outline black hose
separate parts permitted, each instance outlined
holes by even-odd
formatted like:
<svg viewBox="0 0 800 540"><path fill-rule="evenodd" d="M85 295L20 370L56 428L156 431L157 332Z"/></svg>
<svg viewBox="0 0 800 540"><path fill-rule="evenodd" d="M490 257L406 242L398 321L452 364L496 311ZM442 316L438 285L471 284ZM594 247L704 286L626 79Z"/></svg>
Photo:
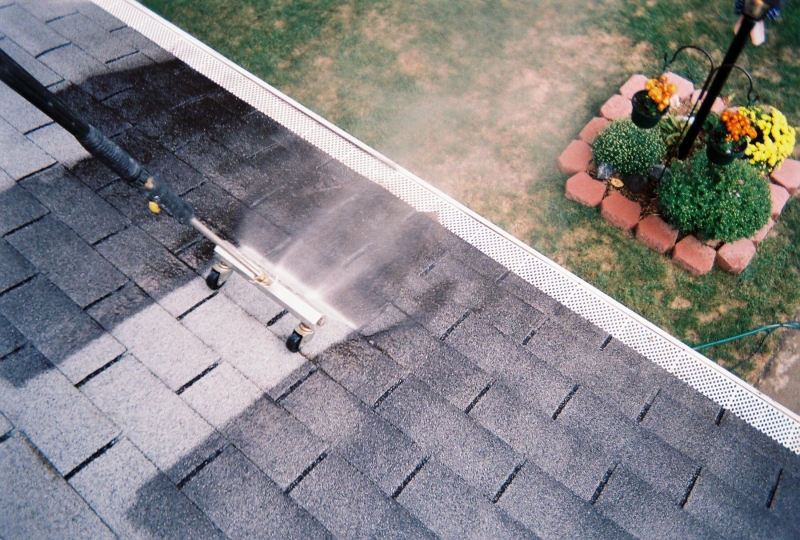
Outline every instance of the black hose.
<svg viewBox="0 0 800 540"><path fill-rule="evenodd" d="M67 107L42 85L37 80L0 48L0 79L19 94L68 131L78 139L87 136L91 127L84 119Z"/></svg>
<svg viewBox="0 0 800 540"><path fill-rule="evenodd" d="M78 114L67 106L0 48L0 79L16 92L56 122L74 136L86 150L124 180L132 184L149 200L157 204L160 208L183 224L188 224L195 214L193 208L162 181L149 173L141 163L136 160Z"/></svg>

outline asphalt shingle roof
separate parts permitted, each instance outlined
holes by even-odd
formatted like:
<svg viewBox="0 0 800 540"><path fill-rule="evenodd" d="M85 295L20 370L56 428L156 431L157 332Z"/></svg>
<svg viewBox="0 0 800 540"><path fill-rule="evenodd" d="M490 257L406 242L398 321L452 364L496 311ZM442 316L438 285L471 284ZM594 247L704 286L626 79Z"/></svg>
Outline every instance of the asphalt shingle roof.
<svg viewBox="0 0 800 540"><path fill-rule="evenodd" d="M420 213L229 94L94 5L83 1L0 1L0 47L193 203L199 217L227 238L241 241L337 300L340 311L299 356L290 354L282 344L297 322L235 275L218 293L204 286L214 247L192 229L148 212L144 199L90 157L60 128L0 84L0 486L0 538L184 537L189 538L580 538L786 538L799 536L800 459L441 227L432 216Z"/></svg>

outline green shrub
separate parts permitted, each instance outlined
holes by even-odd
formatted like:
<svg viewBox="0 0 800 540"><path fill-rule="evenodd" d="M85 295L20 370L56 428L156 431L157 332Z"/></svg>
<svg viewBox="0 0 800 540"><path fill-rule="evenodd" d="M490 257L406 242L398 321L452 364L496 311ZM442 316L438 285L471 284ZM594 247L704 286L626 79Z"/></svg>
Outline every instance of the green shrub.
<svg viewBox="0 0 800 540"><path fill-rule="evenodd" d="M705 152L699 152L689 162L675 161L667 170L657 190L659 206L666 220L683 232L693 232L706 239L716 239L728 242L750 237L767 223L771 212L771 201L768 183L750 163L738 160L727 166L721 167L709 163Z"/></svg>
<svg viewBox="0 0 800 540"><path fill-rule="evenodd" d="M644 130L635 126L628 118L614 121L600 133L593 144L594 158L596 163L608 163L615 170L624 175L636 173L644 175L648 175L652 167L661 161L666 151L666 147L659 129Z"/></svg>

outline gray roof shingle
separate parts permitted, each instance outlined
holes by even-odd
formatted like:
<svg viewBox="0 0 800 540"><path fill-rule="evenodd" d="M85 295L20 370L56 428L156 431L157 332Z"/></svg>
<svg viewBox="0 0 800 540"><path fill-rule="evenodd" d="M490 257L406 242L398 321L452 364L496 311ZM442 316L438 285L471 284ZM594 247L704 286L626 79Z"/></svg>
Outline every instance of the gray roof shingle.
<svg viewBox="0 0 800 540"><path fill-rule="evenodd" d="M123 429L126 437L145 453L150 460L176 484L180 481L217 449L224 446L224 442L209 424L198 415L134 356L130 352L80 386L80 391L117 425Z"/></svg>
<svg viewBox="0 0 800 540"><path fill-rule="evenodd" d="M63 167L55 166L26 178L19 184L32 194L58 218L90 245L119 231L128 224L128 220L115 210L92 190Z"/></svg>
<svg viewBox="0 0 800 540"><path fill-rule="evenodd" d="M72 537L119 536L331 538L797 537L800 458L571 311L404 202L214 84L102 9L85 1L20 0L0 3L0 46L69 104L180 192L212 228L317 287L330 319L300 356L287 353L283 343L297 321L235 274L220 292L206 290L203 278L212 261L212 245L189 227L150 212L139 194L81 151L62 131L15 97L0 101L0 430L0 482L13 488L0 491L0 537ZM24 506L39 513L36 521L13 509Z"/></svg>
<svg viewBox="0 0 800 540"><path fill-rule="evenodd" d="M19 179L41 170L57 162L39 147L14 128L11 124L0 118L0 145L4 150L0 155L0 167L15 180Z"/></svg>
<svg viewBox="0 0 800 540"><path fill-rule="evenodd" d="M42 459L35 446L20 431L16 431L0 445L0 480L4 488L0 493L0 521L3 525L3 536L8 539L41 538L84 538L113 539L115 535L80 496L67 484L58 472Z"/></svg>
<svg viewBox="0 0 800 540"><path fill-rule="evenodd" d="M66 475L82 463L119 434L119 429L100 412L95 405L33 347L29 346L8 355L0 365L0 407L13 425L24 433L61 475Z"/></svg>
<svg viewBox="0 0 800 540"><path fill-rule="evenodd" d="M34 275L36 271L35 267L16 250L3 239L0 242L0 293L5 291L21 283Z"/></svg>
<svg viewBox="0 0 800 540"><path fill-rule="evenodd" d="M67 225L48 214L40 219L6 236L6 240L38 268L65 293L83 308L103 298L122 287L128 279L71 230ZM93 276L90 280L81 279L82 276Z"/></svg>
<svg viewBox="0 0 800 540"><path fill-rule="evenodd" d="M111 336L105 332L77 305L43 275L39 275L0 296L0 312L55 366L75 385L95 371L125 352L125 348Z"/></svg>
<svg viewBox="0 0 800 540"><path fill-rule="evenodd" d="M225 537L214 525L206 514L202 512L135 446L128 439L122 438L115 445L70 478L69 484L119 536L133 538L174 538L221 539Z"/></svg>
<svg viewBox="0 0 800 540"><path fill-rule="evenodd" d="M189 481L182 490L229 538L255 538L259 537L297 539L331 538L330 533L293 500L285 495L278 485L263 473L234 446L227 446L221 455ZM189 536L194 536L189 528L186 532ZM149 522L147 514L142 517Z"/></svg>
<svg viewBox="0 0 800 540"><path fill-rule="evenodd" d="M34 57L41 55L46 52L69 44L69 40L51 29L41 20L20 6L13 4L0 9L0 31Z"/></svg>

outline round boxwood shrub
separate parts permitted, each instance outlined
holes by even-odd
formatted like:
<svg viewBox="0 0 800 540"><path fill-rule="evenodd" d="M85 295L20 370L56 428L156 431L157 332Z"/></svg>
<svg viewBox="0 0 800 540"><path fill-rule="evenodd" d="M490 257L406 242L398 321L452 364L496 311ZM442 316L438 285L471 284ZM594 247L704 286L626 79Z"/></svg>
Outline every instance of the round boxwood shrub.
<svg viewBox="0 0 800 540"><path fill-rule="evenodd" d="M697 233L701 238L721 240L727 242L751 237L767 223L771 212L770 190L767 182L750 163L738 160L727 166L717 166L708 162L705 152L699 152L689 161L675 161L667 170L657 190L659 206L666 220L681 231Z"/></svg>
<svg viewBox="0 0 800 540"><path fill-rule="evenodd" d="M667 149L659 129L653 129L647 130L636 127L629 118L616 120L609 125L598 135L593 144L594 159L596 163L608 163L616 171L626 176L635 173L647 176L654 165L661 161Z"/></svg>

